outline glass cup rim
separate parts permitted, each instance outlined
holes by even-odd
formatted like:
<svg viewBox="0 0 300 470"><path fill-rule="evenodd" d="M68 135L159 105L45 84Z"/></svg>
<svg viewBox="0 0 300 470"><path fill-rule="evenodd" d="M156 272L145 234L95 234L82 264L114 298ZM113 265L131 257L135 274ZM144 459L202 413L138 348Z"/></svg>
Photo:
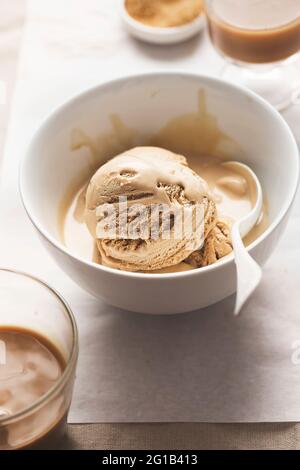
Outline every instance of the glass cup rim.
<svg viewBox="0 0 300 470"><path fill-rule="evenodd" d="M57 291L44 281L28 273L10 268L0 267L0 274L3 273L12 274L21 277L23 277L36 283L45 288L49 294L52 294L63 307L66 314L70 322L72 330L72 347L70 353L70 355L65 368L60 378L47 392L34 402L23 409L7 417L0 418L0 427L5 426L24 417L39 408L56 394L67 381L70 376L77 361L79 347L78 334L78 330L74 314L65 300Z"/></svg>
<svg viewBox="0 0 300 470"><path fill-rule="evenodd" d="M246 27L241 27L227 21L223 19L215 12L212 4L213 0L204 0L204 11L208 19L212 18L211 11L215 18L215 19L227 27L233 28L237 30L245 33L250 32L253 34L265 32L269 34L279 29L284 29L288 28L295 23L299 21L300 17L299 14L296 18L281 25L269 28L259 28L255 29Z"/></svg>

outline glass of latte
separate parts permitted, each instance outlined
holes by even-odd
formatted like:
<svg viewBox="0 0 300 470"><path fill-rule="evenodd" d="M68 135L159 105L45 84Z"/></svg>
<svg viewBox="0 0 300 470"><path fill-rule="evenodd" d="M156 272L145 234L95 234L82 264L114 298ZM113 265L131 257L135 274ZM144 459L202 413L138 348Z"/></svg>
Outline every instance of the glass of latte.
<svg viewBox="0 0 300 470"><path fill-rule="evenodd" d="M70 310L61 297L44 283L26 274L0 269L0 450L8 450L34 448L56 448L65 430L67 415L71 402L78 351L78 341L76 323Z"/></svg>
<svg viewBox="0 0 300 470"><path fill-rule="evenodd" d="M221 72L222 78L245 85L262 96L278 109L282 110L299 99L300 89L300 67L297 62L300 45L300 0L205 0L210 38L217 51L221 53L225 60L224 66Z"/></svg>

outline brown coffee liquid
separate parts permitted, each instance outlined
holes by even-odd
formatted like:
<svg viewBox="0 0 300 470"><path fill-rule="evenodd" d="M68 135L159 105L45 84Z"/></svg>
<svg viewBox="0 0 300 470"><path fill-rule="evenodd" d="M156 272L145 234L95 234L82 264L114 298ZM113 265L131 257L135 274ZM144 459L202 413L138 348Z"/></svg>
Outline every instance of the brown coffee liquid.
<svg viewBox="0 0 300 470"><path fill-rule="evenodd" d="M300 51L300 0L212 0L207 10L209 30L213 44L224 54L238 61L256 64L277 62L286 59Z"/></svg>
<svg viewBox="0 0 300 470"><path fill-rule="evenodd" d="M7 446L13 448L19 448L24 446L28 444L28 437L32 433L35 437L31 444L35 444L47 431L52 432L54 426L58 424L62 417L56 409L52 414L53 407L46 410L42 408L33 415L11 425L1 427L1 421L17 413L21 412L33 404L47 393L59 381L65 367L65 363L60 353L50 341L32 331L5 327L0 329L0 448ZM38 435L34 434L38 427L42 432Z"/></svg>

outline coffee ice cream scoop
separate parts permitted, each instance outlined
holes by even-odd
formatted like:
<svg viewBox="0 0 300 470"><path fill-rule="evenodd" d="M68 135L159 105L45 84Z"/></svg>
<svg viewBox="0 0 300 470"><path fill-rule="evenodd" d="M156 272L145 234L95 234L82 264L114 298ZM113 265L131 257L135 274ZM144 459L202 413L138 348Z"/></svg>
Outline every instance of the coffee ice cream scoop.
<svg viewBox="0 0 300 470"><path fill-rule="evenodd" d="M137 147L121 154L100 167L91 180L86 195L86 213L85 218L88 229L96 241L101 256L101 260L104 265L128 271L151 271L173 266L184 260L194 251L201 248L206 235L215 223L216 215L216 207L206 182L192 170L188 166L184 157L160 148L150 147ZM175 236L174 211L184 209L189 216L193 230L186 232L182 231L181 236ZM168 225L161 219L156 229L156 236L149 236L149 226L152 222L153 208L162 205L169 211ZM122 236L120 225L123 213L120 197L126 201L126 215L133 227L139 222L138 230L131 236ZM103 223L104 214L106 222L116 221L115 214L107 219L107 205L112 205L117 212L117 229L115 235L107 237L107 224ZM195 207L202 209L202 217L196 217ZM145 210L141 211L136 210L137 204L143 206ZM165 236L167 227L169 231L169 237ZM141 231L141 226L147 229Z"/></svg>

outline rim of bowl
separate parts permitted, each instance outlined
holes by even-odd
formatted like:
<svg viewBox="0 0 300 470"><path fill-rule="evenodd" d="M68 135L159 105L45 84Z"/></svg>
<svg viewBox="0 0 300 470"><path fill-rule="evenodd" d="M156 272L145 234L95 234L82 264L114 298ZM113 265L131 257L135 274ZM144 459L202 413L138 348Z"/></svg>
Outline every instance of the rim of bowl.
<svg viewBox="0 0 300 470"><path fill-rule="evenodd" d="M45 394L28 406L16 413L9 416L0 417L0 427L8 425L12 422L27 415L44 404L49 399L56 395L57 392L64 386L72 372L73 368L77 361L79 349L78 329L75 317L71 309L68 304L58 291L57 291L44 281L28 273L16 269L1 267L0 265L0 273L2 272L11 274L29 279L43 287L47 290L49 294L53 295L63 307L71 324L72 332L72 348L65 368L60 378Z"/></svg>
<svg viewBox="0 0 300 470"><path fill-rule="evenodd" d="M130 28L141 33L146 33L150 35L156 36L161 35L159 36L169 37L195 29L195 32L199 30L200 31L204 25L204 16L205 18L204 9L197 17L185 24L179 26L165 27L158 27L145 24L133 18L128 11L125 5L126 0L120 0L120 5L122 18L127 24Z"/></svg>
<svg viewBox="0 0 300 470"><path fill-rule="evenodd" d="M288 124L274 107L264 99L252 91L242 86L230 83L218 78L191 73L171 71L158 71L160 72L144 73L124 76L120 78L113 79L89 88L75 95L63 103L59 105L47 116L42 121L36 132L34 134L21 161L19 173L19 191L24 208L30 220L39 233L54 247L64 254L76 261L92 268L122 277L130 277L140 279L147 279L156 282L162 279L168 279L204 275L208 272L218 269L234 261L234 257L233 253L211 265L182 272L156 274L125 271L101 265L85 259L73 253L61 242L45 230L30 207L30 203L26 199L26 194L24 180L24 170L28 161L30 161L31 150L34 146L35 142L43 131L45 127L66 109L74 103L84 99L86 97L106 88L133 80L166 77L187 78L213 84L234 92L242 93L252 100L258 103L277 119L285 130L290 139L291 146L294 154L296 170L294 180L288 189L289 193L286 198L286 201L275 219L262 234L247 247L247 251L250 252L263 241L268 237L281 222L291 207L295 198L300 179L299 152L297 142Z"/></svg>

